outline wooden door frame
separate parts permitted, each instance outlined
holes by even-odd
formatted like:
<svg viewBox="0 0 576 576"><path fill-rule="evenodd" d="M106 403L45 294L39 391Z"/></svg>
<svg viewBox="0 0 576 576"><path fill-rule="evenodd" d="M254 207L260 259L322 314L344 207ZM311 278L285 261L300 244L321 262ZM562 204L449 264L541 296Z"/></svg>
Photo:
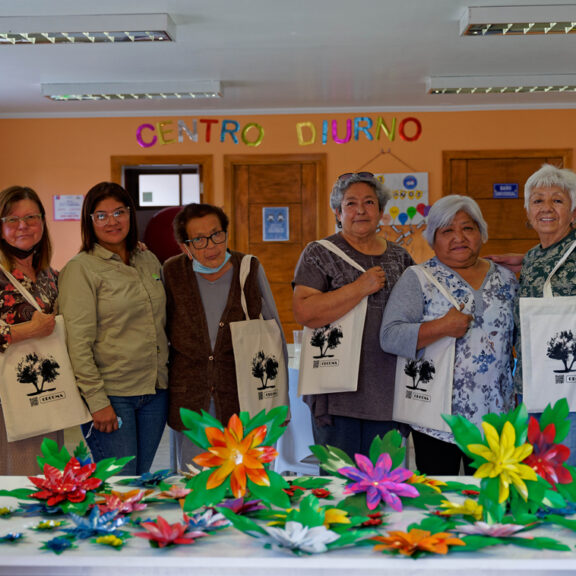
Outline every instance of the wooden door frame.
<svg viewBox="0 0 576 576"><path fill-rule="evenodd" d="M307 163L316 165L317 204L316 209L316 238L323 237L330 220L328 196L326 185L326 170L327 158L326 154L264 154L260 155L224 155L224 209L233 222L234 210L234 192L233 187L235 166L242 165L287 164L293 163L298 164ZM328 210L323 210L324 205Z"/></svg>
<svg viewBox="0 0 576 576"><path fill-rule="evenodd" d="M206 203L213 203L214 198L213 193L214 189L213 158L211 155L133 155L131 156L111 156L111 181L116 183L122 185L122 170L124 166L137 167L143 165L177 165L196 164L201 166L203 194L203 201Z"/></svg>
<svg viewBox="0 0 576 576"><path fill-rule="evenodd" d="M571 168L573 151L569 148L560 148L558 149L532 149L510 150L473 150L443 151L442 173L443 177L442 184L442 197L451 193L451 178L450 163L452 160L465 159L496 159L519 158L550 157L557 156L563 157L563 168Z"/></svg>

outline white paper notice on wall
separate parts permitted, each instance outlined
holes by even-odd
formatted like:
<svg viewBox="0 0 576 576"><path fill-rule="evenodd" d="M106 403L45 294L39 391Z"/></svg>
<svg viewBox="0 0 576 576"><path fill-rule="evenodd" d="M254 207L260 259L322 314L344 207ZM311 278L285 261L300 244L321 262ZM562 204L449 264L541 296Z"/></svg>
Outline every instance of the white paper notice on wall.
<svg viewBox="0 0 576 576"><path fill-rule="evenodd" d="M53 195L54 221L78 221L81 219L81 215L83 200L83 195Z"/></svg>
<svg viewBox="0 0 576 576"><path fill-rule="evenodd" d="M424 222L430 208L429 204L428 183L428 173L380 173L374 175L392 191L392 198L387 204L384 213L384 222L388 225L415 225Z"/></svg>

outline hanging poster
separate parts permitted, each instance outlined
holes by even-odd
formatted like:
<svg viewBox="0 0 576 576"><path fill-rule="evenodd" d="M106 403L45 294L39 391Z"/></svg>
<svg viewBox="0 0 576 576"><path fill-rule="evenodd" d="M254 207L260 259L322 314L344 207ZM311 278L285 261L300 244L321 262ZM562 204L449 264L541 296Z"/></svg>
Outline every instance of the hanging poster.
<svg viewBox="0 0 576 576"><path fill-rule="evenodd" d="M289 207L263 207L263 241L289 241Z"/></svg>
<svg viewBox="0 0 576 576"><path fill-rule="evenodd" d="M83 200L83 195L53 195L54 219L56 221L78 221L81 219L81 215Z"/></svg>
<svg viewBox="0 0 576 576"><path fill-rule="evenodd" d="M425 220L430 208L428 197L428 173L416 173L384 173L376 174L376 177L392 191L393 196L386 206L384 214L390 216L384 221L392 225L418 224Z"/></svg>

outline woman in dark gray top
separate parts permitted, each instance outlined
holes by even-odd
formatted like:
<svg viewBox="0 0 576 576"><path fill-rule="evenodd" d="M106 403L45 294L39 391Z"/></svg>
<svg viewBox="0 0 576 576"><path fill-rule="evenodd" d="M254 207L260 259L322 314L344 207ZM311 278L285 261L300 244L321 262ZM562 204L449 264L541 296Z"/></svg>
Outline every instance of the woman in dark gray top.
<svg viewBox="0 0 576 576"><path fill-rule="evenodd" d="M376 435L382 436L388 431L399 426L392 419L396 356L382 351L379 344L379 332L383 311L392 288L405 269L413 263L411 256L403 249L377 234L385 205L392 194L369 172L344 174L337 179L331 194L330 203L340 231L327 238L367 271L361 272L318 243L310 243L301 255L295 271L293 308L296 321L311 328L318 328L334 322L354 308L364 297L368 296L367 310L363 334L357 391L353 392L313 395L305 398L312 412L315 443L339 447L353 457L355 453L368 454L370 443Z"/></svg>

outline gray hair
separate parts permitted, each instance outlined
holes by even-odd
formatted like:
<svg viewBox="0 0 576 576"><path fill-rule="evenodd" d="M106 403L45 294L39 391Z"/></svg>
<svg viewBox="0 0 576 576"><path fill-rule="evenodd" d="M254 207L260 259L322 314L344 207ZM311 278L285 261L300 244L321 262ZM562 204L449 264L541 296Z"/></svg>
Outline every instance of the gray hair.
<svg viewBox="0 0 576 576"><path fill-rule="evenodd" d="M530 176L526 182L524 188L524 206L527 211L529 208L529 202L530 196L533 190L539 188L546 188L557 187L569 193L571 200L571 210L576 209L576 175L572 170L558 168L550 164L543 164L541 168Z"/></svg>
<svg viewBox="0 0 576 576"><path fill-rule="evenodd" d="M368 176L365 171L360 173L355 173L346 179L338 178L333 186L330 198L330 206L335 214L341 212L341 205L345 194L351 185L358 183L366 183L372 187L377 197L380 211L383 211L388 201L392 198L392 191L382 183L374 176Z"/></svg>
<svg viewBox="0 0 576 576"><path fill-rule="evenodd" d="M459 195L449 195L443 197L435 202L430 209L427 220L427 227L423 234L429 245L433 248L436 233L439 228L443 228L450 225L459 211L463 211L470 216L477 225L481 233L482 239L484 243L488 240L488 226L476 201L470 197Z"/></svg>

